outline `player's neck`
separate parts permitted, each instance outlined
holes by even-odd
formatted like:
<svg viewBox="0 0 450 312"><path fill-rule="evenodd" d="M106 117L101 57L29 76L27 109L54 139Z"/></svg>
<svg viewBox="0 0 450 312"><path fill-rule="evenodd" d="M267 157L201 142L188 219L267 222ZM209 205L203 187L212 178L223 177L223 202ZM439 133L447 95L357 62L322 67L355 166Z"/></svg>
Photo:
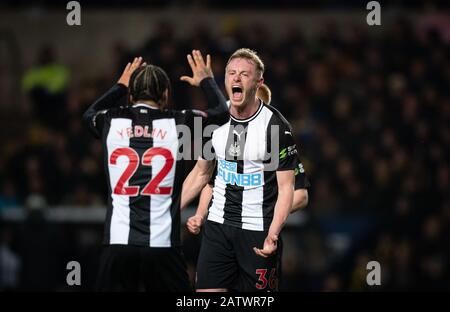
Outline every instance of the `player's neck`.
<svg viewBox="0 0 450 312"><path fill-rule="evenodd" d="M256 113L258 109L260 104L260 100L259 99L255 97L255 99L250 101L250 103L248 103L239 107L234 107L236 106L231 105L230 110L230 114L234 117L238 119L246 119L250 117Z"/></svg>

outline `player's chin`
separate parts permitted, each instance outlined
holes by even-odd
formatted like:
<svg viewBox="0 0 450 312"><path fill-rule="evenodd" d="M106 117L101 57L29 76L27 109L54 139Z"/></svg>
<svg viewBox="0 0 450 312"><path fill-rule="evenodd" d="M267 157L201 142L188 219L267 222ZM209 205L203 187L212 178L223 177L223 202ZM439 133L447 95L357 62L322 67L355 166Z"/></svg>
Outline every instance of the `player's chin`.
<svg viewBox="0 0 450 312"><path fill-rule="evenodd" d="M243 105L245 101L245 97L243 95L242 98L236 98L230 97L230 104L235 107L239 107Z"/></svg>

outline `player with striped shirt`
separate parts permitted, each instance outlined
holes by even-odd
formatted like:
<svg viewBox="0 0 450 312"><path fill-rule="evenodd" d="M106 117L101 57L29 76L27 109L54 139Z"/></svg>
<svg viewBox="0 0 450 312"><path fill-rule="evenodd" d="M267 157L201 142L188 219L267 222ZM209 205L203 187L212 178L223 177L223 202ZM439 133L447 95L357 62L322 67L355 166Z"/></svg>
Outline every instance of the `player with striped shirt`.
<svg viewBox="0 0 450 312"><path fill-rule="evenodd" d="M277 277L280 253L278 247L280 233L292 208L294 188L294 171L297 166L297 151L289 123L276 109L263 103L256 95L257 90L263 83L264 64L254 51L247 49L239 49L230 58L226 66L225 79L226 90L230 101L230 120L212 133L212 145L217 161L217 173L214 181L213 198L204 227L202 242L197 267L196 291L224 291L235 289L246 291L268 291L277 289ZM210 178L211 169L216 162L208 160L199 160L183 184L182 207L199 194Z"/></svg>
<svg viewBox="0 0 450 312"><path fill-rule="evenodd" d="M192 289L189 282L184 259L180 246L180 198L186 163L179 155L180 140L177 127L182 125L194 129L194 117L210 119L224 123L229 119L228 109L223 96L214 81L208 54L206 64L199 51L194 50L187 58L193 73L193 77L184 76L180 78L194 86L200 86L207 98L209 109L205 112L169 110L165 108L169 98L170 82L168 76L161 68L153 65L142 64L142 58L135 58L133 62L128 64L117 84L90 106L83 116L85 122L96 137L101 139L104 150L104 164L110 193L105 226L104 245L96 289L104 291L188 291ZM128 94L129 105L119 106Z"/></svg>
<svg viewBox="0 0 450 312"><path fill-rule="evenodd" d="M201 192L197 209L196 214L188 219L187 224L186 224L189 231L193 234L199 234L201 227L207 216L213 193L213 188L216 170L211 179ZM299 161L297 167L294 171L295 179L295 187L294 196L291 213L293 213L306 207L308 202L308 189L310 184L303 168L303 164ZM269 88L265 83L257 89L257 97L266 104L269 105L271 101L271 92ZM230 104L228 100L226 104Z"/></svg>

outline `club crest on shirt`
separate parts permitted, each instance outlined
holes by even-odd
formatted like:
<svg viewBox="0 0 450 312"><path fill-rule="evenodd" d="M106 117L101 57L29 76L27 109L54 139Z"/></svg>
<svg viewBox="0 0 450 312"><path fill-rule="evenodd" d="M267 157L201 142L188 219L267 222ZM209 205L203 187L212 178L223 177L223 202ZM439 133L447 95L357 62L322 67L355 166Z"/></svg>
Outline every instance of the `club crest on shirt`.
<svg viewBox="0 0 450 312"><path fill-rule="evenodd" d="M230 145L228 152L231 157L239 157L241 154L241 149L237 142L234 142L234 144Z"/></svg>

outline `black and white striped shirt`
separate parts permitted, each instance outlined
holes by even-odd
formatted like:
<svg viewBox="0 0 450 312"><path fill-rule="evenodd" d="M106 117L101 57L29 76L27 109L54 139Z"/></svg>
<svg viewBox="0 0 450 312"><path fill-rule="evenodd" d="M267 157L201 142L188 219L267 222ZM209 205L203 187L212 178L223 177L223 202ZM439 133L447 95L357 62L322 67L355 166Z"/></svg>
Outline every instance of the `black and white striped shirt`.
<svg viewBox="0 0 450 312"><path fill-rule="evenodd" d="M208 220L249 230L260 231L267 230L271 223L278 194L278 187L276 175L276 171L293 170L298 166L297 150L293 139L290 125L282 115L273 107L260 102L260 106L255 114L248 119L240 120L231 116L228 122L213 132L212 139L213 148L217 158L217 173L214 181L213 198L209 211ZM266 170L269 162L267 159L268 153L273 157L278 157L278 166L272 170ZM271 141L275 139L272 126L277 126L278 131L275 138L279 141L278 151L271 150Z"/></svg>
<svg viewBox="0 0 450 312"><path fill-rule="evenodd" d="M209 114L217 120L223 119L222 124L229 119L228 111L222 94L213 79L204 79L201 85L208 99L208 103L212 109L206 112L165 110L157 109L145 104L138 103L132 106L117 106L118 101L127 94L127 87L117 84L88 109L83 118L95 136L101 139L104 150L104 163L109 191L108 206L104 236L104 244L114 244L159 247L170 247L180 245L180 202L182 186L185 176L186 161L178 157L180 140L177 125L184 125L192 129L194 125L194 117L198 116L205 117Z"/></svg>

